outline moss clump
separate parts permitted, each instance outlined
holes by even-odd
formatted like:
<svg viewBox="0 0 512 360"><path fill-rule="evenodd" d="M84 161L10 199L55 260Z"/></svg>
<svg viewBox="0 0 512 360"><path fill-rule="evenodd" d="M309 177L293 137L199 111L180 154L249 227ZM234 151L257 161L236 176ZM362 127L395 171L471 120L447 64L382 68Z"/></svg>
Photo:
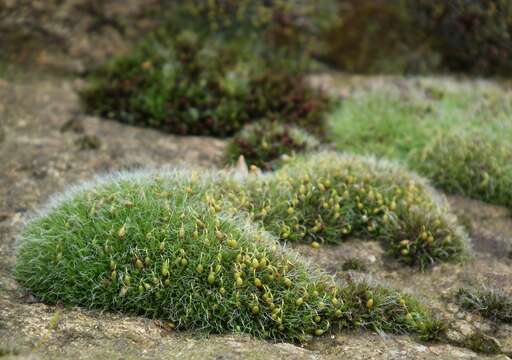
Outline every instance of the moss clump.
<svg viewBox="0 0 512 360"><path fill-rule="evenodd" d="M392 289L377 286L373 287L364 282L354 283L343 288L341 298L346 299L345 308L341 321L341 325L349 328L360 327L377 331L383 331L397 333L416 333L423 341L428 341L440 339L444 334L446 329L444 323L434 317L426 307L411 296Z"/></svg>
<svg viewBox="0 0 512 360"><path fill-rule="evenodd" d="M283 155L292 155L303 152L311 151L319 147L320 144L318 140L304 130L292 125L283 124L273 121L262 121L245 126L229 143L226 150L226 157L229 163L234 163L242 154L248 164L256 166L266 170L270 170L274 168Z"/></svg>
<svg viewBox="0 0 512 360"><path fill-rule="evenodd" d="M471 83L455 84L451 81L445 81L434 85L430 79L421 79L419 84L405 84L407 95L399 95L395 86L385 86L380 89L358 94L348 101L330 118L331 138L340 150L400 159L408 164L410 168L431 180L435 186L443 190L500 205L510 207L512 203L512 170L511 166L512 150L509 140L512 136L510 117L512 109L512 96L494 83Z"/></svg>
<svg viewBox="0 0 512 360"><path fill-rule="evenodd" d="M41 217L31 222L22 234L23 241L19 250L16 271L17 279L44 301L51 303L60 302L88 307L128 312L171 321L180 329L199 329L211 332L243 332L266 338L298 340L303 335L326 330L336 310L342 306L331 301L336 297L336 287L329 277L310 268L292 252L284 252L270 235L240 219L236 219L205 205L200 183L180 174L168 174L163 177L153 176L136 178L123 177L77 192ZM298 298L308 298L299 304Z"/></svg>
<svg viewBox="0 0 512 360"><path fill-rule="evenodd" d="M176 4L171 18L159 29L149 36L129 54L116 58L92 72L89 85L80 95L87 111L130 124L153 127L176 134L210 135L223 137L232 135L244 125L261 118L271 117L278 121L300 125L316 133L322 133L324 125L323 115L331 101L325 94L308 86L303 74L309 63L293 45L280 46L264 36L269 32L277 36L271 29L274 22L267 21L262 28L239 24L240 19L230 19L238 5L234 4L235 9L230 8L231 3L212 7L203 1L185 1L182 5ZM250 13L259 2L245 1L249 7L241 10Z"/></svg>
<svg viewBox="0 0 512 360"><path fill-rule="evenodd" d="M484 317L488 318L494 321L500 321L508 323L512 323L512 297L504 292L503 290L497 288L489 289L476 289L460 288L455 297L457 302L464 308L468 310L474 311L480 314Z"/></svg>
<svg viewBox="0 0 512 360"><path fill-rule="evenodd" d="M170 321L178 328L219 333L242 332L265 338L300 341L311 335L320 335L329 329L360 327L403 333L415 333L425 336L425 328L432 336L438 330L428 324L439 324L428 310L413 299L396 291L360 283L348 285L335 284L331 277L309 265L291 250L285 250L262 228L249 223L243 216L234 217L211 203L208 191L222 183L222 179L209 177L199 178L188 172L158 172L149 174L126 174L83 186L65 195L28 224L21 236L15 272L18 281L45 302L66 304L138 314Z"/></svg>
<svg viewBox="0 0 512 360"><path fill-rule="evenodd" d="M435 185L449 192L461 194L488 202L512 208L512 147L504 133L511 133L509 129L503 129L501 134L494 134L487 131L455 131L436 138L432 142L420 151L414 153L410 162L416 164L415 168L421 173L429 177Z"/></svg>
<svg viewBox="0 0 512 360"><path fill-rule="evenodd" d="M369 158L325 152L297 158L274 173L249 181L232 198L253 215L254 219L263 223L266 229L275 234L283 241L325 242L335 244L351 236L381 240L390 253L402 262L423 268L436 262L460 259L467 253L468 241L467 237L457 224L445 201L429 187L425 180L392 163Z"/></svg>

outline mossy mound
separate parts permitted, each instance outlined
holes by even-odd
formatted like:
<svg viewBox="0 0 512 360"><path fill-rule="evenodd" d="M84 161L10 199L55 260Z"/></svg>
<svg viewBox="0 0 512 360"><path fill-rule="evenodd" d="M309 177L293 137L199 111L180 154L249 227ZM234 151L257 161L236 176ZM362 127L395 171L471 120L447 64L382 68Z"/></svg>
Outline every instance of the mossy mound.
<svg viewBox="0 0 512 360"><path fill-rule="evenodd" d="M504 134L512 134L510 128L504 128L495 133L483 130L467 130L453 131L438 137L420 151L413 153L410 161L419 172L429 177L435 185L444 190L451 193L461 194L495 204L505 206L512 209L512 147Z"/></svg>
<svg viewBox="0 0 512 360"><path fill-rule="evenodd" d="M303 51L296 48L278 34L289 34L296 26L271 20L274 16L278 17L281 12L276 6L266 7L255 1L233 2L219 4L200 1L185 1L171 4L169 11L172 15L161 27L148 36L128 54L117 57L90 73L89 86L81 92L81 98L87 111L108 118L135 125L152 127L175 134L192 135L230 136L246 124L262 118L270 117L277 121L300 125L318 134L324 131L324 114L328 109L331 101L326 94L309 86L303 74L310 64ZM287 11L282 16L290 16Z"/></svg>
<svg viewBox="0 0 512 360"><path fill-rule="evenodd" d="M271 170L277 167L280 161L284 155L292 155L317 149L320 145L319 141L306 131L296 126L283 124L273 121L262 121L247 125L231 139L226 149L226 158L229 164L236 162L240 155L243 155L248 165L254 165L265 170Z"/></svg>
<svg viewBox="0 0 512 360"><path fill-rule="evenodd" d="M447 204L424 180L393 163L372 158L326 152L321 152L297 158L274 173L255 179L250 179L232 196L232 200L251 213L254 219L263 223L266 229L285 241L299 241L336 244L352 236L381 240L390 253L402 262L423 268L440 261L456 260L464 257L468 250L468 238L458 225Z"/></svg>
<svg viewBox="0 0 512 360"><path fill-rule="evenodd" d="M512 148L508 141L512 136L510 116L512 109L512 96L497 84L489 82L463 82L459 84L447 79L434 83L425 77L416 84L408 83L403 96L397 92L398 87L386 85L378 89L360 93L348 100L330 118L331 138L339 150L402 160L412 169L430 180L434 186L446 192L464 196L511 208L512 200L512 169L511 164Z"/></svg>
<svg viewBox="0 0 512 360"><path fill-rule="evenodd" d="M293 339L327 329L330 320L343 303L332 303L336 296L336 286L326 275L314 271L292 252L284 252L269 234L241 219L236 219L205 205L200 183L180 174L169 174L164 177L119 178L77 193L53 209L46 215L31 222L22 235L23 242L19 250L15 276L45 302L59 302L139 314L172 321L178 328L223 332L229 331L249 333L260 337Z"/></svg>
<svg viewBox="0 0 512 360"><path fill-rule="evenodd" d="M208 202L208 192L223 180L207 176L200 178L189 172L163 172L124 174L80 187L63 196L28 224L21 236L15 272L18 281L43 301L138 314L170 321L179 329L198 330L217 333L242 332L264 338L300 341L311 335L320 335L329 329L359 327L403 333L416 333L426 339L438 336L442 326L425 307L410 297L396 291L359 282L346 285L336 284L331 277L310 265L291 250L282 248L271 235L258 226L247 222L243 215L234 217Z"/></svg>

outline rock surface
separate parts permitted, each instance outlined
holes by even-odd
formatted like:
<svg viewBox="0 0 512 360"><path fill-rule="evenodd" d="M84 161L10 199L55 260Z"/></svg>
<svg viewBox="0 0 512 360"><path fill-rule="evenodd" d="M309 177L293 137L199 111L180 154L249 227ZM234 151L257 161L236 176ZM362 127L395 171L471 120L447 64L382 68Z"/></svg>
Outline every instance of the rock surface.
<svg viewBox="0 0 512 360"><path fill-rule="evenodd" d="M179 164L209 167L222 167L223 140L202 137L179 137L99 119L82 114L75 90L82 85L79 80L70 80L67 74L80 72L115 53L125 50L133 38L154 25L154 21L144 15L149 2L108 0L90 8L90 0L6 1L0 12L0 50L5 49L21 62L41 65L62 75L21 73L3 78L0 62L0 357L27 359L140 359L426 359L507 359L512 353L512 326L494 323L462 310L452 302L452 293L462 286L478 285L499 286L511 291L512 283L512 215L505 209L458 197L451 198L452 205L472 235L475 257L463 265L445 264L422 273L399 265L387 258L379 244L354 239L337 247L325 246L315 249L302 245L297 249L340 278L349 279L362 273L342 270L346 260L357 259L365 263L365 276L412 293L433 307L451 323L449 333L450 343L420 343L411 337L359 332L350 332L325 336L302 346L266 342L239 335L207 335L173 331L168 324L154 320L75 308L64 308L42 304L18 287L11 274L15 259L15 240L25 218L51 195L78 181L88 179L99 173L135 168ZM356 89L388 81L398 81L407 87L406 81L385 77L336 76L326 74L313 77L312 82L346 98ZM472 344L467 340L478 334L500 354L486 355L471 350ZM128 19L123 26L118 19ZM150 0L157 5L161 0ZM442 79L447 84L454 80Z"/></svg>
<svg viewBox="0 0 512 360"><path fill-rule="evenodd" d="M433 306L452 323L449 334L453 344L422 344L410 337L351 332L327 336L301 346L260 341L239 335L210 335L175 332L166 323L137 317L45 305L21 290L10 274L15 261L15 238L26 216L52 194L75 182L90 178L95 174L123 169L183 163L198 166L220 166L224 142L217 139L197 137L177 137L152 130L132 127L83 115L74 89L81 84L66 79L24 80L0 81L0 116L3 135L0 145L0 353L21 358L119 358L254 359L473 359L486 357L467 348L467 338L476 333L483 333L503 354L489 356L495 359L506 359L512 352L512 327L493 323L459 309L451 300L451 294L461 286L492 283L507 288L511 286L512 262L505 251L512 244L512 219L505 209L461 198L451 198L452 204L473 234L475 257L463 265L445 264L425 272L418 272L401 266L386 258L379 244L355 239L336 247L326 246L315 249L303 245L296 248L337 275L346 279L357 276L356 272L342 270L343 261L356 258L364 262L368 275L377 282L386 283L414 294Z"/></svg>

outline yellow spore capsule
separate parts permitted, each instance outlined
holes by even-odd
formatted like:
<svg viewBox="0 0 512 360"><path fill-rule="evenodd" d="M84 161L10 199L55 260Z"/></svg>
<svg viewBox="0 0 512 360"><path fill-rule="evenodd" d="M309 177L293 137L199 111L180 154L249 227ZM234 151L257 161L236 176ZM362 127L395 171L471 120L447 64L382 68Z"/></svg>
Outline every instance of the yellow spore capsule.
<svg viewBox="0 0 512 360"><path fill-rule="evenodd" d="M209 284L211 285L214 284L215 280L215 274L212 272L210 272L208 276L208 280L207 278Z"/></svg>
<svg viewBox="0 0 512 360"><path fill-rule="evenodd" d="M370 309L373 307L374 303L374 302L373 298L371 298L367 300L366 306L369 310Z"/></svg>
<svg viewBox="0 0 512 360"><path fill-rule="evenodd" d="M121 241L122 240L125 238L126 232L126 226L124 225L119 229L118 233L118 237Z"/></svg>

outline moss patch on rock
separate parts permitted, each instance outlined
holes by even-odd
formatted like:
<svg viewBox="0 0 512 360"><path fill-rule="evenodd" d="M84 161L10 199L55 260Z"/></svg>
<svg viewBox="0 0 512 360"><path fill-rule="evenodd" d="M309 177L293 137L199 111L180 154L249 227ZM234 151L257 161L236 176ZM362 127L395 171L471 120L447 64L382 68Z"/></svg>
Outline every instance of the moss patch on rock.
<svg viewBox="0 0 512 360"><path fill-rule="evenodd" d="M324 115L331 101L326 94L309 86L304 76L308 66L308 60L295 45L280 42L280 33L287 34L297 26L293 23L281 24L270 20L282 11L272 6L268 8L254 1L246 1L242 4L234 3L210 4L203 1L187 1L170 4L171 17L159 28L128 54L116 58L91 73L89 84L80 94L86 111L134 125L153 127L176 134L224 136L232 135L245 124L262 118L271 117L277 121L296 124L307 128L316 133L324 132ZM256 21L254 11L263 11ZM267 37L277 37L274 42Z"/></svg>
<svg viewBox="0 0 512 360"><path fill-rule="evenodd" d="M295 126L272 121L262 121L247 125L231 139L226 149L226 158L229 163L235 163L240 156L243 155L248 165L254 165L265 170L271 170L279 166L283 156L290 155L292 156L299 153L311 151L317 149L320 145L319 141L314 137L304 130Z"/></svg>
<svg viewBox="0 0 512 360"><path fill-rule="evenodd" d="M512 99L509 91L495 83L486 82L476 83L456 83L446 80L435 83L426 78L421 78L416 82L404 82L405 91L391 82L372 90L357 93L340 107L330 118L332 132L331 138L340 150L400 159L412 169L431 180L433 185L445 191L512 208L512 148L509 143L512 133L511 121Z"/></svg>
<svg viewBox="0 0 512 360"><path fill-rule="evenodd" d="M430 178L435 185L451 193L461 194L512 209L512 148L505 134L512 134L511 129L503 129L500 135L486 130L453 131L438 137L420 151L415 152L411 158L411 163L415 164L416 169Z"/></svg>
<svg viewBox="0 0 512 360"><path fill-rule="evenodd" d="M222 208L212 203L209 191L225 181L220 177L206 175L201 177L186 171L161 171L150 173L130 173L99 180L71 190L53 202L38 216L31 220L21 235L15 272L18 281L43 301L130 313L170 321L177 328L217 333L234 332L248 333L258 337L301 342L311 335L321 335L329 330L357 327L401 333L415 333L426 339L437 337L444 327L430 311L411 297L393 290L360 282L339 285L328 275L311 265L292 250L283 248L274 237L257 224L250 223L247 216L231 214L228 207Z"/></svg>
<svg viewBox="0 0 512 360"><path fill-rule="evenodd" d="M269 234L241 219L234 218L205 205L200 182L179 174L168 173L161 176L136 177L132 176L118 178L76 193L39 218L30 223L22 235L23 239L18 255L16 275L23 285L32 290L41 300L52 303L78 304L86 307L121 311L170 320L180 329L197 329L212 332L243 332L266 338L282 338L296 340L302 335L325 331L342 302L332 303L336 296L336 287L326 274L314 271L292 252L284 252Z"/></svg>
<svg viewBox="0 0 512 360"><path fill-rule="evenodd" d="M298 157L277 171L255 179L250 179L231 196L232 200L251 213L254 219L263 223L266 229L275 234L283 241L297 241L336 244L352 236L382 241L390 254L407 264L424 268L437 262L461 259L468 253L468 238L457 222L444 198L432 189L425 180L394 163L373 158L327 152Z"/></svg>

